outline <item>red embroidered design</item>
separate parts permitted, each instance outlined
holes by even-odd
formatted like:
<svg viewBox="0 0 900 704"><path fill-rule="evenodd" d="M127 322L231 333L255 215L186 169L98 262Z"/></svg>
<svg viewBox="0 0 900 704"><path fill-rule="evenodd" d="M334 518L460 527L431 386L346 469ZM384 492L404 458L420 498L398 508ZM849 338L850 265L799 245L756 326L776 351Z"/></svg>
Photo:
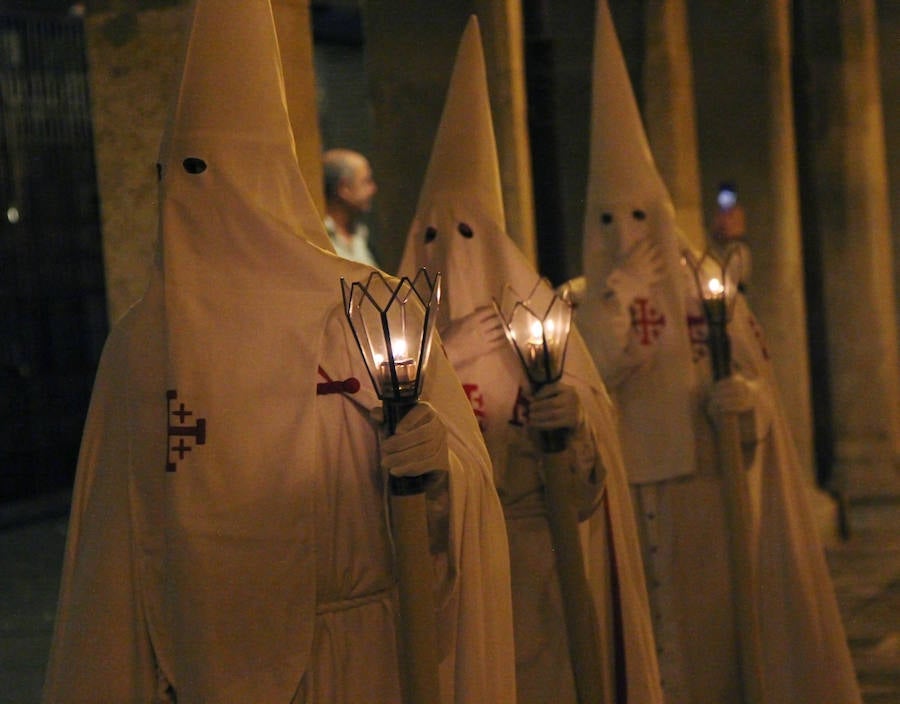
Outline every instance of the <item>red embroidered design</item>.
<svg viewBox="0 0 900 704"><path fill-rule="evenodd" d="M658 338L666 324L665 316L657 311L646 298L635 298L629 309L631 316L631 327L636 332L640 345L649 345Z"/></svg>
<svg viewBox="0 0 900 704"><path fill-rule="evenodd" d="M195 445L204 445L206 441L206 418L197 418L194 425L186 425L188 418L194 415L192 411L187 410L183 402L178 404L177 408L173 409L173 401L177 400L177 392L174 388L166 391L168 418L168 432L166 472L175 472L177 468L177 461L184 460L186 454L194 449L186 442L192 438ZM173 459L173 453L178 455L177 460ZM178 421L173 423L173 417ZM175 445L175 438L179 438Z"/></svg>
<svg viewBox="0 0 900 704"><path fill-rule="evenodd" d="M469 401L478 422L479 427L483 433L486 429L486 414L484 408L484 396L480 393L476 393L480 387L476 384L467 384L463 383L463 388Z"/></svg>
<svg viewBox="0 0 900 704"><path fill-rule="evenodd" d="M360 388L360 383L358 379L354 377L350 377L345 380L332 380L320 365L317 372L327 381L317 384L317 395L323 395L341 393L347 393L354 394L358 392Z"/></svg>

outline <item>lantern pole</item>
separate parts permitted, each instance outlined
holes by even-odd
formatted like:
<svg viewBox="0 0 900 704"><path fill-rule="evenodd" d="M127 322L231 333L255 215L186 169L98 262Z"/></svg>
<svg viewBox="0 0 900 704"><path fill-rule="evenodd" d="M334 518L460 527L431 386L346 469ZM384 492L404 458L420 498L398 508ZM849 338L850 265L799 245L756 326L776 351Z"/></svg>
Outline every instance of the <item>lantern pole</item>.
<svg viewBox="0 0 900 704"><path fill-rule="evenodd" d="M569 428L541 431L542 468L548 517L561 592L568 646L579 704L592 704L604 701L603 672L599 634L595 606L587 575L579 531L579 522L570 487L572 456L568 441ZM546 281L540 279L528 299L523 302L508 286L504 292L504 301L495 307L501 319L508 339L521 362L534 392L561 379L573 308L570 303L556 295ZM545 307L535 299L542 293L550 299Z"/></svg>
<svg viewBox="0 0 900 704"><path fill-rule="evenodd" d="M424 268L413 280L403 276L393 287L381 272L373 272L365 283L341 280L345 311L377 395L382 402L387 434L393 435L399 422L419 401L440 294L440 273L432 281ZM430 551L427 517L426 491L432 472L416 476L388 476L390 515L398 590L398 660L404 704L435 704L440 702L438 636L433 586L433 562Z"/></svg>
<svg viewBox="0 0 900 704"><path fill-rule="evenodd" d="M750 491L744 463L738 413L724 413L715 426L717 455L723 480L723 495L728 523L728 535L733 607L737 636L743 704L764 704L763 652L761 642L757 566L753 544L753 512ZM731 377L731 351L727 325L730 320L740 276L740 249L731 245L720 260L707 250L698 260L689 253L685 253L685 261L692 271L704 311L708 329L707 343L710 353L714 381Z"/></svg>

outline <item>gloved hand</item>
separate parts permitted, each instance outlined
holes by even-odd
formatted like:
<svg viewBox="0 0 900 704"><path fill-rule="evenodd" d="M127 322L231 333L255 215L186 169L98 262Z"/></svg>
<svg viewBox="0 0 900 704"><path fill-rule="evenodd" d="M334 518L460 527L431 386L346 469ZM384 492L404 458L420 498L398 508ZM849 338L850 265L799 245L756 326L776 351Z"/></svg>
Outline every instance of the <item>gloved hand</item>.
<svg viewBox="0 0 900 704"><path fill-rule="evenodd" d="M767 431L760 423L767 424L766 418L757 418L757 395L754 383L739 373L734 373L729 377L716 381L711 388L707 399L706 410L714 425L718 428L729 413L739 416L738 420L742 445L753 446Z"/></svg>
<svg viewBox="0 0 900 704"><path fill-rule="evenodd" d="M487 305L478 308L467 316L453 321L440 332L446 354L452 365L457 367L475 357L484 354L507 343L503 323L493 306Z"/></svg>
<svg viewBox="0 0 900 704"><path fill-rule="evenodd" d="M743 375L736 373L729 377L716 381L711 388L707 400L707 412L714 421L726 414L741 414L754 410L754 396L751 384Z"/></svg>
<svg viewBox="0 0 900 704"><path fill-rule="evenodd" d="M645 299L654 306L656 299L652 289L665 275L665 264L658 245L645 238L640 240L621 258L616 267L607 278L604 296L607 302L603 310L605 327L609 338L616 342L609 347L613 352L611 368L604 371L608 385L616 386L637 367L645 363L655 350L652 346L637 344L632 325L631 306L639 299Z"/></svg>
<svg viewBox="0 0 900 704"><path fill-rule="evenodd" d="M381 464L392 476L419 476L430 472L439 471L449 472L450 462L446 427L432 406L427 402L419 401L398 424L394 435L384 439L381 444Z"/></svg>
<svg viewBox="0 0 900 704"><path fill-rule="evenodd" d="M665 273L665 263L658 246L646 237L638 241L621 259L617 267L628 276L648 286L652 286L661 280Z"/></svg>
<svg viewBox="0 0 900 704"><path fill-rule="evenodd" d="M579 304L583 301L586 294L586 279L583 275L572 279L564 283L557 287L556 292L560 297L569 302L573 307L577 308Z"/></svg>
<svg viewBox="0 0 900 704"><path fill-rule="evenodd" d="M580 425L582 418L582 409L580 400L574 387L561 382L557 382L542 387L530 400L528 421L529 427L536 430L573 429Z"/></svg>

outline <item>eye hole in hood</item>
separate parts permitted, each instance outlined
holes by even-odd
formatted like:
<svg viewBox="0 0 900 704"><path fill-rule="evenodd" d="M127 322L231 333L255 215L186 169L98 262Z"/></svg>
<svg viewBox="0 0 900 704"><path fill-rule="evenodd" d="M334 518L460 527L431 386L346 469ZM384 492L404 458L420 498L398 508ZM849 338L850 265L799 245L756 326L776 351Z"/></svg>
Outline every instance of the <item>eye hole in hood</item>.
<svg viewBox="0 0 900 704"><path fill-rule="evenodd" d="M186 157L183 162L183 166L186 172L190 174L199 174L204 172L207 167L206 163L203 159L195 157Z"/></svg>
<svg viewBox="0 0 900 704"><path fill-rule="evenodd" d="M424 239L425 243L429 243L435 240L438 234L436 228L432 226L428 226L425 230L424 235Z"/></svg>
<svg viewBox="0 0 900 704"><path fill-rule="evenodd" d="M457 229L462 236L470 240L474 235L472 228L466 223L460 222Z"/></svg>

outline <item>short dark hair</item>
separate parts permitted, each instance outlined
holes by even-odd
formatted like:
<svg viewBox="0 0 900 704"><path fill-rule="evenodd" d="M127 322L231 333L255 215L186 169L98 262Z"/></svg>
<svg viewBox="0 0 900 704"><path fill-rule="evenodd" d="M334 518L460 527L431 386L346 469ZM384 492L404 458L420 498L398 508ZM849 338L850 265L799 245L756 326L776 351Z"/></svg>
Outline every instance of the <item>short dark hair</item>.
<svg viewBox="0 0 900 704"><path fill-rule="evenodd" d="M339 187L341 183L352 177L354 172L353 165L349 157L350 153L345 150L336 149L325 152L323 159L324 187L325 200L330 201L336 198Z"/></svg>

